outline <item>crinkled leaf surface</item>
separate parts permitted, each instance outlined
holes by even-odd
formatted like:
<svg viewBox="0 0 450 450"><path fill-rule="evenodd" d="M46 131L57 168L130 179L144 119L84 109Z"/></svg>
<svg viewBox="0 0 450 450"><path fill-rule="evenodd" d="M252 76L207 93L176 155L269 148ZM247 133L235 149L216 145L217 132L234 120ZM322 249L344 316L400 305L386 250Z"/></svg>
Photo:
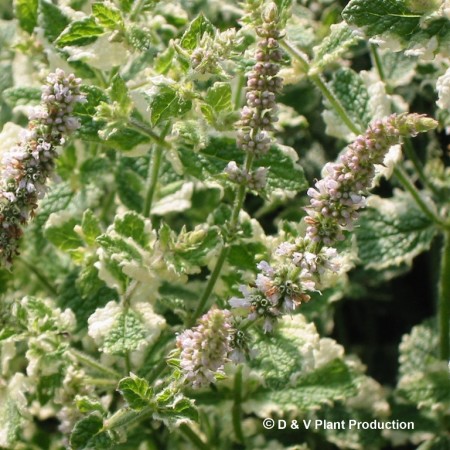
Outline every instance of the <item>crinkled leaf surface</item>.
<svg viewBox="0 0 450 450"><path fill-rule="evenodd" d="M390 199L373 198L372 206L362 213L356 229L358 248L358 255L362 264L368 268L381 269L394 265L399 265L405 262L410 263L412 259L430 247L436 232L431 220L422 213L408 197L398 196Z"/></svg>

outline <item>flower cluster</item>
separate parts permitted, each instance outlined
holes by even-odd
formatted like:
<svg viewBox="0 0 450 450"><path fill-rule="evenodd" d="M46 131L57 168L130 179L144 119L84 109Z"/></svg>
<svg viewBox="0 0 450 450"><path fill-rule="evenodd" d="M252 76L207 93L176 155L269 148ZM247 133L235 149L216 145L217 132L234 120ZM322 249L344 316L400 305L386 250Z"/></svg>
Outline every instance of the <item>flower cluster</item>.
<svg viewBox="0 0 450 450"><path fill-rule="evenodd" d="M308 225L307 236L310 240L321 245L331 245L337 241L344 239L343 230L352 231L354 223L358 217L358 210L365 206L365 197L372 186L375 174L375 165L383 164L384 157L392 145L398 144L403 136L413 136L420 132L427 131L436 127L436 122L432 119L416 114L406 114L398 115L394 114L382 120L378 120L371 124L366 133L357 137L356 139L339 158L336 163L328 163L324 168L325 176L315 184L315 188L310 188L307 194L311 197L310 204L306 209L309 215L304 219Z"/></svg>
<svg viewBox="0 0 450 450"><path fill-rule="evenodd" d="M279 47L279 41L280 36L277 7L274 3L270 3L262 15L262 24L256 28L256 32L260 38L255 55L256 62L251 70L247 75L246 104L242 109L240 119L237 124L237 146L245 152L256 157L266 154L270 148L272 140L269 133L274 130L274 124L278 119L277 115L278 109L276 102L276 94L280 92L282 87L282 78L278 76L280 69L279 63L282 58L282 53ZM252 173L246 169L239 169L235 162L231 161L225 170L230 180L239 184L246 184L250 189L261 190L265 186L267 169L261 167Z"/></svg>
<svg viewBox="0 0 450 450"><path fill-rule="evenodd" d="M225 172L228 176L229 180L235 183L240 184L246 184L249 189L257 191L262 189L266 186L267 175L268 169L264 167L260 167L251 173L249 173L246 169L238 167L235 161L230 161L225 169Z"/></svg>
<svg viewBox="0 0 450 450"><path fill-rule="evenodd" d="M311 242L306 238L301 237L296 239L294 243L284 242L278 246L275 252L276 256L289 258L294 265L300 269L300 279L304 280L303 284L306 290L319 290L324 288L324 283L323 276L329 273L338 273L341 268L341 259L336 249L331 247L323 247L318 250L312 248Z"/></svg>
<svg viewBox="0 0 450 450"><path fill-rule="evenodd" d="M243 308L247 310L247 318L251 320L264 319L263 328L265 332L270 332L279 317L285 313L290 313L303 302L307 302L311 297L304 292L307 290L314 290L314 283L310 278L308 274L305 278L298 268L287 265L280 265L275 268L269 265L266 261L263 261L257 266L260 271L256 278L254 286L249 287L244 285L240 286L240 290L244 298L233 297L229 300L229 304L234 308Z"/></svg>
<svg viewBox="0 0 450 450"><path fill-rule="evenodd" d="M37 206L37 200L43 197L46 191L46 181L52 173L57 155L56 147L64 143L64 137L78 128L79 124L73 113L74 106L85 99L79 88L81 81L72 74L66 76L64 72L59 69L47 77L47 83L42 87L41 105L30 114L29 121L29 126L20 142L15 146L2 154L0 162L0 263L8 267L12 264L12 259L18 252L18 241L22 234L21 226L25 224L33 214Z"/></svg>
<svg viewBox="0 0 450 450"><path fill-rule="evenodd" d="M261 39L258 43L258 48L256 52L256 62L247 79L246 106L242 109L240 121L238 123L238 145L242 150L259 155L266 154L270 147L271 139L268 131L273 131L273 123L277 121L277 114L276 95L282 89L282 80L278 75L280 68L279 63L282 58L282 53L279 47L280 32L277 28L278 24L278 16L276 6L272 3L263 14L263 25L256 30L258 35Z"/></svg>
<svg viewBox="0 0 450 450"><path fill-rule="evenodd" d="M232 316L228 310L220 310L216 308L212 308L204 315L199 320L199 325L191 329L186 330L177 337L177 347L181 350L180 359L180 365L188 385L195 389L202 387L214 382L216 375L222 373L223 366L231 349L230 343L232 332L231 322Z"/></svg>
<svg viewBox="0 0 450 450"><path fill-rule="evenodd" d="M302 303L310 299L309 292L327 288L327 275L340 273L342 261L335 248L329 246L344 237L343 230L351 230L358 215L358 210L366 205L364 197L372 186L375 174L375 165L382 164L385 156L391 146L399 143L402 136L414 136L419 133L433 129L437 124L434 120L417 114L402 114L375 121L364 135L358 137L340 157L336 163L330 163L325 166L325 177L316 183L316 188L307 190L311 198L310 205L307 209L309 214L305 219L308 225L305 237L299 237L293 242L282 242L275 251L273 267L264 261L257 266L260 271L253 285L239 287L244 298L232 297L228 303L234 308L247 310L243 316L251 320L264 319L263 330L268 333L282 314L291 312Z"/></svg>
<svg viewBox="0 0 450 450"><path fill-rule="evenodd" d="M223 32L218 32L212 37L209 33L204 33L200 43L190 56L192 69L201 74L212 73L216 73L221 74L222 70L220 63L228 58L229 58L236 46L240 43L242 39L238 37L235 29L230 29Z"/></svg>

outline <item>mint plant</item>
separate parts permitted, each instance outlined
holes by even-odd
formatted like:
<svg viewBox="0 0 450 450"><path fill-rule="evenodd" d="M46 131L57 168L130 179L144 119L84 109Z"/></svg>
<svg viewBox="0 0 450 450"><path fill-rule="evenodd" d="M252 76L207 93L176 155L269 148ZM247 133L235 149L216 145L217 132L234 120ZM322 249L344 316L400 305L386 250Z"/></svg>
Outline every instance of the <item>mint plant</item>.
<svg viewBox="0 0 450 450"><path fill-rule="evenodd" d="M450 238L448 145L450 92L449 60L450 8L447 1L390 0L335 2L325 0L165 1L17 0L0 5L0 143L0 447L7 449L302 449L443 449L450 446L448 427L450 423ZM381 353L381 335L366 342L351 335L364 327L373 336L379 327L391 340ZM411 282L422 295L418 311ZM384 323L402 324L391 335ZM392 315L379 319L380 304ZM363 304L368 321L356 313Z"/></svg>

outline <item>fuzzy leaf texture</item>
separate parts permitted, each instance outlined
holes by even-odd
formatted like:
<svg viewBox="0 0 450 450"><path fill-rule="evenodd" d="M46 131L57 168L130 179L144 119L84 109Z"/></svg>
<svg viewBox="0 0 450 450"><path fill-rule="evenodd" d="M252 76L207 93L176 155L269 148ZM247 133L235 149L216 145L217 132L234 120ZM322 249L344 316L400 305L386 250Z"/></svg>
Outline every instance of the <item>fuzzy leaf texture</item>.
<svg viewBox="0 0 450 450"><path fill-rule="evenodd" d="M418 28L420 15L412 13L407 7L405 0L373 0L369 1L363 0L351 0L347 5L342 14L347 23L363 27L367 34L370 36L391 32L405 37L415 32Z"/></svg>
<svg viewBox="0 0 450 450"><path fill-rule="evenodd" d="M371 120L369 108L369 95L366 87L360 75L353 70L348 68L342 68L333 73L333 77L330 83L331 89L354 122L356 122L363 129L365 129ZM336 116L337 120L342 120Z"/></svg>
<svg viewBox="0 0 450 450"><path fill-rule="evenodd" d="M259 408L263 408L264 414L268 410L284 411L288 410L305 411L311 408L317 408L330 401L343 399L356 394L356 387L352 374L342 359L343 349L333 341L319 336L313 324L307 323L305 317L296 314L293 318L287 317L282 319L276 332L270 336L260 334L256 337L255 348L258 354L250 363L251 367L264 375L265 387L259 391L250 403L256 412Z"/></svg>
<svg viewBox="0 0 450 450"><path fill-rule="evenodd" d="M352 45L355 44L362 38L344 22L338 24L332 25L330 29L330 33L318 46L314 47L314 58L312 62L314 67L320 70L324 69L328 65L334 63L344 55Z"/></svg>
<svg viewBox="0 0 450 450"><path fill-rule="evenodd" d="M381 270L391 266L397 266L403 263L410 264L415 257L429 248L437 231L430 219L423 214L409 197L403 195L387 199L376 197L371 197L371 207L362 213L356 233L358 248L358 255L361 262L365 267Z"/></svg>
<svg viewBox="0 0 450 450"><path fill-rule="evenodd" d="M127 402L130 408L134 410L140 410L145 407L149 405L153 395L153 390L145 379L140 378L133 374L131 376L123 379L119 381L118 389L121 393L124 398Z"/></svg>
<svg viewBox="0 0 450 450"><path fill-rule="evenodd" d="M109 354L122 355L135 350L146 344L146 334L143 323L139 319L139 318L133 311L129 310L130 311L125 311L118 316L112 328L105 338L102 351Z"/></svg>
<svg viewBox="0 0 450 450"><path fill-rule="evenodd" d="M71 434L70 439L71 448L74 450L89 450L93 449L98 450L106 450L112 448L113 441L109 433L102 431L103 425L103 420L95 413L91 413L90 415L78 421L75 425Z"/></svg>
<svg viewBox="0 0 450 450"><path fill-rule="evenodd" d="M72 22L61 34L58 38L55 43L58 47L71 46L81 46L89 44L95 41L99 36L103 34L103 28L97 25L95 21L92 17L89 17L81 20Z"/></svg>

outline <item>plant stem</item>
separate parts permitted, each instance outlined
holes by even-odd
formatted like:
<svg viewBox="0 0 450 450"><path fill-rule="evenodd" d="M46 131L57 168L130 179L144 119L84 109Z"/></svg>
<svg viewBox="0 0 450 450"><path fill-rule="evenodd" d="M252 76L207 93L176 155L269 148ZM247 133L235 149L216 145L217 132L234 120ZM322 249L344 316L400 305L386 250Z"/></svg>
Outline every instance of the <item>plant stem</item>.
<svg viewBox="0 0 450 450"><path fill-rule="evenodd" d="M145 199L144 198L143 214L146 218L150 216L151 209L157 184L162 158L163 147L159 145L155 145L153 148L151 162L149 166L149 175L147 189Z"/></svg>
<svg viewBox="0 0 450 450"><path fill-rule="evenodd" d="M307 58L307 55L300 51L295 47L288 41L283 39L280 43L281 47L285 49L285 51L293 57L300 65L302 70L303 70L307 75L310 69L310 65Z"/></svg>
<svg viewBox="0 0 450 450"><path fill-rule="evenodd" d="M155 142L159 145L166 148L170 148L170 144L165 141L164 138L156 134L146 123L142 122L135 118L131 117L128 120L128 125L132 128L141 133L151 138Z"/></svg>
<svg viewBox="0 0 450 450"><path fill-rule="evenodd" d="M36 266L29 263L24 259L23 258L19 258L20 262L30 271L35 275L38 280L47 290L52 296L56 296L57 295L57 291L56 289L50 282L47 278Z"/></svg>
<svg viewBox="0 0 450 450"><path fill-rule="evenodd" d="M347 112L339 100L332 92L328 87L322 77L318 74L313 74L310 78L316 85L320 90L348 128L352 132L357 135L361 134L363 131L353 121L347 113Z"/></svg>
<svg viewBox="0 0 450 450"><path fill-rule="evenodd" d="M121 378L121 375L113 369L107 367L94 359L90 356L78 350L72 348L68 351L73 357L81 363L99 372L112 377L118 380Z"/></svg>
<svg viewBox="0 0 450 450"><path fill-rule="evenodd" d="M228 229L228 235L224 244L219 254L217 261L195 311L188 323L188 326L192 327L203 311L219 277L229 251L228 241L232 239L236 231L239 218L239 214L242 208L245 198L247 190L247 186L243 184L238 188ZM247 153L244 165L247 172L249 174L254 159L254 155L250 153Z"/></svg>
<svg viewBox="0 0 450 450"><path fill-rule="evenodd" d="M154 411L153 406L147 406L139 411L135 411L128 408L124 408L120 409L114 414L109 418L105 420L103 426L102 431L110 430L127 425L127 426L146 417L151 415Z"/></svg>
<svg viewBox="0 0 450 450"><path fill-rule="evenodd" d="M220 252L214 268L208 280L207 284L196 309L193 315L188 323L188 327L191 327L195 324L196 320L201 314L213 290L218 279L223 266L225 261L228 254L229 248L227 244L224 244Z"/></svg>
<svg viewBox="0 0 450 450"><path fill-rule="evenodd" d="M86 377L82 379L85 384L90 385L98 387L113 387L117 386L117 381L115 380L103 378Z"/></svg>
<svg viewBox="0 0 450 450"><path fill-rule="evenodd" d="M440 358L445 361L449 361L450 357L450 231L447 231L444 235L444 241L442 251L442 255L440 271L439 290L439 296L438 313L439 321L440 351Z"/></svg>
<svg viewBox="0 0 450 450"><path fill-rule="evenodd" d="M370 51L372 56L373 62L376 68L379 75L380 79L382 82L386 83L386 78L382 64L377 48L374 44L370 44Z"/></svg>
<svg viewBox="0 0 450 450"><path fill-rule="evenodd" d="M437 224L444 228L448 228L448 225L438 216L430 209L425 201L421 196L420 193L409 178L405 171L400 167L398 166L394 168L394 173L404 188L408 191L424 214L432 221Z"/></svg>
<svg viewBox="0 0 450 450"><path fill-rule="evenodd" d="M135 1L134 5L130 14L130 19L134 21L140 13L143 6L145 2L145 0L139 0Z"/></svg>
<svg viewBox="0 0 450 450"><path fill-rule="evenodd" d="M179 428L181 432L185 435L196 448L200 450L209 450L209 448L199 437L187 424L183 423L184 424L181 424Z"/></svg>
<svg viewBox="0 0 450 450"><path fill-rule="evenodd" d="M242 411L241 407L242 399L242 365L239 365L235 376L234 391L234 404L232 410L232 414L233 426L236 437L240 443L245 443L245 437L242 428Z"/></svg>

